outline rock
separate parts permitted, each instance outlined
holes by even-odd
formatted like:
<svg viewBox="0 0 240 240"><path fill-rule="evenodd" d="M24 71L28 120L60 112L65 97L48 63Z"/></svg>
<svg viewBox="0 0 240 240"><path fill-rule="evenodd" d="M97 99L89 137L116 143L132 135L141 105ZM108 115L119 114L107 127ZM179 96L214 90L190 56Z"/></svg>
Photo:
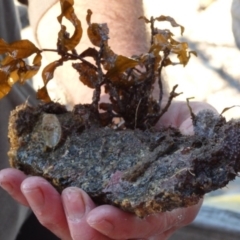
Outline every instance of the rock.
<svg viewBox="0 0 240 240"><path fill-rule="evenodd" d="M56 103L42 104L35 108L30 107L25 104L17 107L11 114L9 125L9 136L11 147L8 154L11 166L21 170L27 174L41 176L47 179L60 193L65 187L74 186L81 188L89 194L96 204L111 204L142 217L158 212L168 211L181 207L187 207L197 203L205 193L224 187L229 181L234 179L240 169L240 121L232 120L228 122L221 116L209 110L204 110L194 117L195 136L184 136L176 129L170 128L140 130L122 129L114 129L110 127L101 127L88 104L75 107L75 111L69 112L62 106ZM55 136L52 144L46 144L46 130L50 127L50 133ZM46 113L53 117L55 123L46 123ZM51 128L54 124L58 124L56 128Z"/></svg>

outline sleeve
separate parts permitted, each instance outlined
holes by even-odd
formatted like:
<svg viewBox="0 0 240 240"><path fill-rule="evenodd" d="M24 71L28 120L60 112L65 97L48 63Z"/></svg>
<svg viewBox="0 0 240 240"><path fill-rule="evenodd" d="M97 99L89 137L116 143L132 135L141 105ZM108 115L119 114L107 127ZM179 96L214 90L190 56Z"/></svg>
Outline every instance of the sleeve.
<svg viewBox="0 0 240 240"><path fill-rule="evenodd" d="M29 98L29 103L34 104L36 101L35 97L35 93L28 81L23 88L18 86L18 83L14 86L9 94L0 100L0 154L1 152L0 161L0 170L9 167L7 151L9 150L9 145L7 137L8 131L8 120L10 112L13 109L19 104L24 103ZM12 240L16 239L16 237L23 223L29 214L30 212L28 208L20 205L7 194L4 190L0 188L0 204L1 208L0 213L0 240ZM12 42L20 39L20 29L18 16L15 8L14 1L0 1L0 38L2 38L9 42Z"/></svg>
<svg viewBox="0 0 240 240"><path fill-rule="evenodd" d="M0 111L1 115L0 120L0 151L1 155L0 162L0 170L9 167L8 158L7 153L9 149L9 145L7 137L8 127L8 120L10 112L13 109L18 105L25 102L29 97L29 103L34 104L35 100L35 94L28 81L23 88L18 86L14 86L9 94L0 101ZM28 208L20 205L8 195L5 191L0 188L0 206L2 206L0 213L0 240L14 240L20 228L30 212Z"/></svg>

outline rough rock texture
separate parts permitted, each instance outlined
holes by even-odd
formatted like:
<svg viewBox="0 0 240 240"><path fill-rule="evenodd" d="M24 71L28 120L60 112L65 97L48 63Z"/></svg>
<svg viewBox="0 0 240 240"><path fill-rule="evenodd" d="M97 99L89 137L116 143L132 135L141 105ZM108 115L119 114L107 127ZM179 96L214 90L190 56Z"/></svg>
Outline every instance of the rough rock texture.
<svg viewBox="0 0 240 240"><path fill-rule="evenodd" d="M204 110L194 117L195 136L182 136L178 130L171 128L167 128L159 130L115 130L109 127L100 127L96 117L88 105L79 105L71 112L67 112L64 107L56 103L50 103L34 108L24 105L18 106L11 114L9 126L9 135L11 146L9 153L10 162L12 166L21 170L28 174L42 176L52 183L60 192L68 186L77 186L86 191L97 204L109 203L142 217L152 213L171 210L175 208L190 206L197 203L205 193L224 187L229 181L234 179L240 169L240 121L232 120L227 123L221 115L217 115L209 110Z"/></svg>

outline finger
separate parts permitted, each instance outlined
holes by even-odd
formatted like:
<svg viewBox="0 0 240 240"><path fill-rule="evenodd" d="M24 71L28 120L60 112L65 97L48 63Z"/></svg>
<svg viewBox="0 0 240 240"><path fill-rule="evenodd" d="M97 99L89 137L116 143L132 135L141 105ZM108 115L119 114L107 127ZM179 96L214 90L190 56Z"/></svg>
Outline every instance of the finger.
<svg viewBox="0 0 240 240"><path fill-rule="evenodd" d="M88 195L85 192L78 188L72 187L65 189L62 193L62 198L66 215L67 217L68 225L70 230L71 236L73 240L80 240L84 239L85 240L95 239L104 240L108 240L109 238L103 235L94 229L90 227L88 223L86 221L86 217L89 212L94 208L95 208L95 205Z"/></svg>
<svg viewBox="0 0 240 240"><path fill-rule="evenodd" d="M179 122L179 130L180 130L182 134L189 135L193 135L194 133L193 122L192 117L187 114L183 111L182 111L180 112L179 113L179 119L181 119ZM212 106L206 103L194 102L191 107L192 107L192 111L196 114L202 110L205 109L209 109L213 111L214 112L218 112ZM184 116L189 116L184 120L183 120L184 118ZM186 109L186 105L184 108ZM189 108L188 110L190 111Z"/></svg>
<svg viewBox="0 0 240 240"><path fill-rule="evenodd" d="M176 209L170 212L159 213L151 215L143 219L141 219L132 214L124 212L112 206L107 205L101 206L92 210L89 214L87 220L90 226L107 236L114 239L148 238L157 235L161 234L165 232L173 227L181 227L192 222L199 210L201 203L187 208Z"/></svg>
<svg viewBox="0 0 240 240"><path fill-rule="evenodd" d="M65 215L63 208L60 194L53 187L50 183L43 179L39 177L29 177L23 181L21 187L22 191L26 198L31 208L41 224L47 228L56 235L62 239L66 240L71 239Z"/></svg>
<svg viewBox="0 0 240 240"><path fill-rule="evenodd" d="M168 110L160 119L158 123L156 124L156 128L158 128L161 126L167 126L165 127L171 126L177 128L179 128L184 121L188 119L191 119L191 116L190 111L186 102L184 101L173 101ZM204 109L209 109L215 112L217 112L215 108L210 105L206 103L200 102L196 102L192 101L191 103L190 101L190 105L194 114L196 114L200 111Z"/></svg>
<svg viewBox="0 0 240 240"><path fill-rule="evenodd" d="M21 184L27 177L24 173L16 169L8 168L9 169L4 169L0 171L0 184L2 188L10 194L12 198L13 198L22 205L29 206L29 205L25 197L22 193L20 188Z"/></svg>
<svg viewBox="0 0 240 240"><path fill-rule="evenodd" d="M192 122L192 120L193 119L189 118L187 119L183 122L182 123L179 128L180 132L185 135L192 135L194 134L194 130Z"/></svg>
<svg viewBox="0 0 240 240"><path fill-rule="evenodd" d="M189 224L194 220L198 213L201 207L203 200L204 199L201 199L198 204L195 205L186 209L186 215L185 219L182 214L181 216L181 212L179 215L176 213L178 216L177 218L181 221L177 221L176 225L164 232L160 235L156 235L148 240L157 240L161 239L165 240L169 239L169 237L173 235L177 230ZM173 215L172 217L174 217Z"/></svg>

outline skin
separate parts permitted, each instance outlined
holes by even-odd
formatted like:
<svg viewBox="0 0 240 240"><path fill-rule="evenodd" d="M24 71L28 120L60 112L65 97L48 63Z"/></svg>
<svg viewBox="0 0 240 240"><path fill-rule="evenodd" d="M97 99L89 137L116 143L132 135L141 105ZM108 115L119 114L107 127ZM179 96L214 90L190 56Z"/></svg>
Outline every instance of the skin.
<svg viewBox="0 0 240 240"><path fill-rule="evenodd" d="M45 180L39 177L30 177L25 175L19 170L8 168L0 171L0 185L4 189L18 202L23 205L30 207L37 217L41 224L47 228L63 240L85 240L134 239L163 240L167 239L178 229L192 222L199 210L201 205L201 201L196 205L188 208L176 209L170 212L154 214L142 219L109 205L96 206L85 192L78 188L71 187L64 190L61 195ZM148 45L148 38L145 31L145 23L136 19L143 14L142 2L139 0L125 0L117 1L101 0L101 4L97 4L99 0L94 0L90 1L75 1L75 11L80 19L85 19L87 9L90 8L94 13L93 18L95 22L107 22L110 29L110 44L115 52L129 56L147 51ZM57 71L55 76L68 98L68 102L71 104L90 102L92 93L78 81L78 75L67 65ZM177 127L185 134L192 134L193 130L189 110L185 102L174 102L158 124L157 122L156 129L161 125ZM55 48L55 40L59 26L55 26L56 21L52 21L52 16L57 16L59 13L59 5L54 5L44 16L39 23L38 27L35 31L38 41L41 47ZM212 107L204 103L191 103L192 108L195 113L206 108L213 109ZM78 50L79 52L89 46L86 37L84 35ZM49 53L45 56L49 62L55 60L56 55ZM119 25L118 20L120 16L122 21ZM86 27L83 20L83 28L86 29ZM43 30L45 34L40 34ZM63 80L67 78L67 83ZM48 24L48 28L44 27Z"/></svg>

